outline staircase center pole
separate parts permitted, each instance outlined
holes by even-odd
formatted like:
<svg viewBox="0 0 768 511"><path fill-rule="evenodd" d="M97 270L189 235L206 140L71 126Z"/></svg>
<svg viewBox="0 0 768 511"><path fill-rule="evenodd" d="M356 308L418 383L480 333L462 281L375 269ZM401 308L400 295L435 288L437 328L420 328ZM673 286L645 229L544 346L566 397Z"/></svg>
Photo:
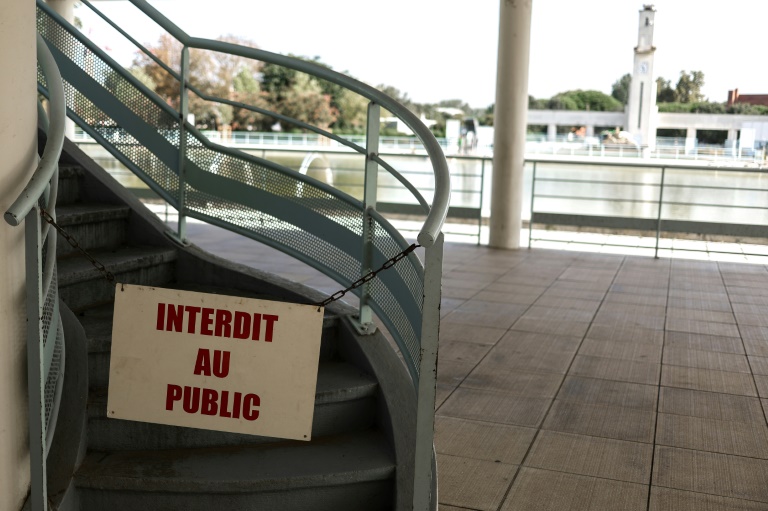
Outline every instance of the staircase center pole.
<svg viewBox="0 0 768 511"><path fill-rule="evenodd" d="M186 163L186 151L187 147L186 126L189 111L188 104L188 94L187 87L189 68L189 48L185 45L182 50L181 57L181 74L179 110L180 114L179 138L179 154L178 171L179 189L178 198L179 202L178 219L178 237L183 242L186 238L186 219L185 215L186 205L186 177L185 173Z"/></svg>

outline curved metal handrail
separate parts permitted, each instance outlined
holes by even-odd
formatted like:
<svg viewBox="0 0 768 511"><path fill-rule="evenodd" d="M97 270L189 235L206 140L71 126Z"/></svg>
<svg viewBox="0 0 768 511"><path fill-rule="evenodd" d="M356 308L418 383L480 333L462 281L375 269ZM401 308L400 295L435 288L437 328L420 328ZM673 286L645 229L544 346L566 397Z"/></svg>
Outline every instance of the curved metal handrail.
<svg viewBox="0 0 768 511"><path fill-rule="evenodd" d="M50 127L47 142L41 159L27 185L16 200L5 213L4 217L7 223L13 226L18 226L34 206L40 197L44 194L58 167L58 160L63 146L65 130L66 110L66 104L61 75L53 57L42 37L38 33L37 38L37 58L49 84L54 83L59 86L49 87Z"/></svg>
<svg viewBox="0 0 768 511"><path fill-rule="evenodd" d="M130 2L185 46L200 49L230 54L274 64L301 72L310 74L344 87L378 104L398 117L408 126L421 141L433 165L435 177L435 192L430 210L418 236L419 243L426 247L432 246L440 232L448 210L450 198L450 185L449 170L440 146L429 129L424 126L415 114L387 95L360 81L314 63L261 50L221 41L192 37L173 23L145 0L130 0Z"/></svg>

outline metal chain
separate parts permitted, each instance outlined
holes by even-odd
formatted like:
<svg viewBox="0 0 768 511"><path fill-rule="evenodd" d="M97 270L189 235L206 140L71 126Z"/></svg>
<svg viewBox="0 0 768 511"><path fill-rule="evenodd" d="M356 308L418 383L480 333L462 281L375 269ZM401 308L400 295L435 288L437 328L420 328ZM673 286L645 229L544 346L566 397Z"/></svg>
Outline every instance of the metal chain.
<svg viewBox="0 0 768 511"><path fill-rule="evenodd" d="M115 276L106 268L104 264L98 261L83 248L79 244L77 240L59 226L50 214L44 209L40 207L40 214L43 219L56 229L56 230L72 247L76 249L91 262L91 263L102 275L108 282L113 283L115 282Z"/></svg>
<svg viewBox="0 0 768 511"><path fill-rule="evenodd" d="M322 301L314 304L318 307L318 311L322 307L324 307L331 303L340 299L346 295L346 293L372 280L380 272L391 268L397 263L421 245L418 244L413 244L398 254L386 261L381 267L366 274L345 289L338 291Z"/></svg>

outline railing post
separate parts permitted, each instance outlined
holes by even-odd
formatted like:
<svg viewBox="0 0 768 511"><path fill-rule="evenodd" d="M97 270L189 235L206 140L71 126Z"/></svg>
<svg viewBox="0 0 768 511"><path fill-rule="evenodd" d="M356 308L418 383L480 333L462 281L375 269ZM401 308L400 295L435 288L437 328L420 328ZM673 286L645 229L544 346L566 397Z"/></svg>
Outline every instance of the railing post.
<svg viewBox="0 0 768 511"><path fill-rule="evenodd" d="M375 234L375 223L369 213L369 209L375 209L377 200L378 163L373 159L379 154L380 105L370 101L368 106L366 136L366 151L363 204L364 208L363 217L363 240L362 253L361 276L366 274L373 269L373 246ZM356 326L362 334L374 333L375 329L372 312L369 304L370 290L370 283L365 283L361 288L359 314Z"/></svg>
<svg viewBox="0 0 768 511"><path fill-rule="evenodd" d="M188 105L188 97L187 84L189 72L189 49L186 45L182 48L181 59L180 107L179 148L178 177L179 187L179 199L178 236L181 241L184 241L186 236L186 219L185 215L186 203L186 180L185 169L187 144L186 135L186 124L189 112Z"/></svg>
<svg viewBox="0 0 768 511"><path fill-rule="evenodd" d="M27 321L27 368L30 469L31 482L30 503L30 511L47 511L46 438L44 382L44 371L42 317L42 245L40 211L35 206L27 215L25 219L26 283L27 295L26 299ZM50 329L57 325L51 324Z"/></svg>
<svg viewBox="0 0 768 511"><path fill-rule="evenodd" d="M430 500L432 493L434 475L432 462L434 431L434 415L440 312L442 269L444 236L441 232L434 244L425 249L424 296L422 310L421 360L419 362L419 376L417 402L415 460L414 469L414 494L413 511L431 511Z"/></svg>
<svg viewBox="0 0 768 511"><path fill-rule="evenodd" d="M477 245L481 245L482 225L482 216L484 197L485 168L486 159L482 157L481 162L480 187L479 205L478 222L478 236Z"/></svg>
<svg viewBox="0 0 768 511"><path fill-rule="evenodd" d="M530 206L529 229L529 235L528 246L529 250L531 249L532 237L532 231L534 212L535 183L536 177L536 161L533 162L532 176L531 195Z"/></svg>
<svg viewBox="0 0 768 511"><path fill-rule="evenodd" d="M662 171L660 185L659 198L657 220L656 238L655 247L655 253L654 257L658 259L659 242L660 236L661 226L661 222L663 199L663 194L665 178L665 173L666 167L662 167Z"/></svg>

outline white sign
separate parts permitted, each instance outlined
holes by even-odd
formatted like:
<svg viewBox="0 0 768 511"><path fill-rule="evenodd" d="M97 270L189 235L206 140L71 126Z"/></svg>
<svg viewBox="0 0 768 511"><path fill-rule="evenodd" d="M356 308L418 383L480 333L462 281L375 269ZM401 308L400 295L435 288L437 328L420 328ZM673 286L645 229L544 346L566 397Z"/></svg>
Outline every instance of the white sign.
<svg viewBox="0 0 768 511"><path fill-rule="evenodd" d="M310 441L324 309L313 306L167 289L119 284L116 289L107 416L113 418L222 431Z"/></svg>

